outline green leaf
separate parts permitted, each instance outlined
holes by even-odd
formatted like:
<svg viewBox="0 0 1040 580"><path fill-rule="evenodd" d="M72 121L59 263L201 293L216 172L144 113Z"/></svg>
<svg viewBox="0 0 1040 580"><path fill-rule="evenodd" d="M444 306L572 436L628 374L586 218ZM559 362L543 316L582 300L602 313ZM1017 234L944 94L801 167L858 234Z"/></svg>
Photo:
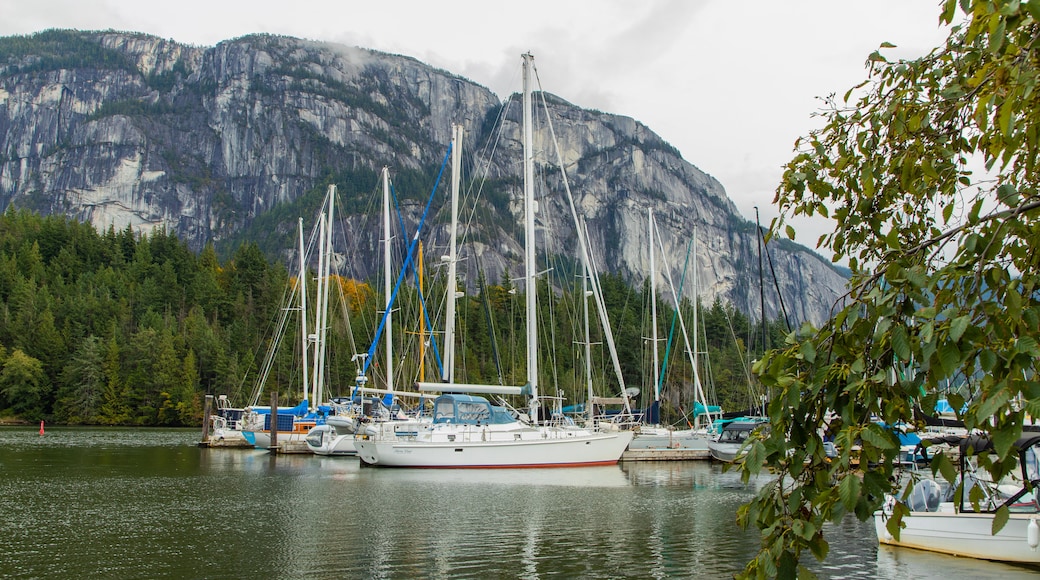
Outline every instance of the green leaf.
<svg viewBox="0 0 1040 580"><path fill-rule="evenodd" d="M1005 407L1010 399L1010 394L1007 388L1001 388L990 391L977 409L976 416L979 421L984 420L992 416L1000 410Z"/></svg>
<svg viewBox="0 0 1040 580"><path fill-rule="evenodd" d="M814 362L816 357L816 352L814 344L810 341L804 341L799 346L799 351L801 356L803 360L810 363Z"/></svg>
<svg viewBox="0 0 1040 580"><path fill-rule="evenodd" d="M759 473L765 460L765 449L762 443L758 440L754 440L747 444L746 450L746 454L743 460L746 468L753 474Z"/></svg>
<svg viewBox="0 0 1040 580"><path fill-rule="evenodd" d="M1021 336L1016 339L1015 346L1015 350L1018 352L1030 355L1032 357L1040 357L1040 347L1034 337L1028 336Z"/></svg>
<svg viewBox="0 0 1040 580"><path fill-rule="evenodd" d="M950 482L956 482L956 469L949 457L943 451L933 456L931 463L932 470L941 474L943 478Z"/></svg>
<svg viewBox="0 0 1040 580"><path fill-rule="evenodd" d="M861 437L864 442L880 449L893 449L899 446L893 440L892 435L885 432L884 428L874 422L865 428L861 433Z"/></svg>
<svg viewBox="0 0 1040 580"><path fill-rule="evenodd" d="M1002 457L1006 457L1015 442L1021 435L1021 428L1014 424L1010 424L996 430L992 434L995 452Z"/></svg>
<svg viewBox="0 0 1040 580"><path fill-rule="evenodd" d="M939 346L938 356L944 376L950 376L961 365L961 354L955 343L945 342Z"/></svg>
<svg viewBox="0 0 1040 580"><path fill-rule="evenodd" d="M859 498L861 483L859 477L853 473L851 474L846 474L841 481L838 486L839 499L848 511L854 510Z"/></svg>
<svg viewBox="0 0 1040 580"><path fill-rule="evenodd" d="M792 522L792 531L798 536L807 541L810 541L816 533L816 527L812 522L795 518Z"/></svg>
<svg viewBox="0 0 1040 580"><path fill-rule="evenodd" d="M1003 505L995 511L992 527L991 534L995 535L1005 527L1009 519L1009 511L1006 505Z"/></svg>
<svg viewBox="0 0 1040 580"><path fill-rule="evenodd" d="M892 329L891 335L891 339L893 351L900 360L906 362L910 362L912 355L911 346L909 336L904 326L897 326Z"/></svg>
<svg viewBox="0 0 1040 580"><path fill-rule="evenodd" d="M959 341L966 329L967 329L971 319L969 315L966 315L955 318L951 323L950 330L950 337L954 342Z"/></svg>

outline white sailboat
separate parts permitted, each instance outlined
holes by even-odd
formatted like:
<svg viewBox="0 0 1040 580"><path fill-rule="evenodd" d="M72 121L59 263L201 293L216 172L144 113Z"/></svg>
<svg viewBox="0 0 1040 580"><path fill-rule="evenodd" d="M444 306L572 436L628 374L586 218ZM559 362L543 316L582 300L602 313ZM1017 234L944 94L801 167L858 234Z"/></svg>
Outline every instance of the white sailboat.
<svg viewBox="0 0 1040 580"><path fill-rule="evenodd" d="M271 447L271 430L277 430L279 444L302 445L311 429L325 423L330 407L320 405L324 396L325 376L324 363L326 352L328 321L327 317L332 249L334 210L336 187L330 184L318 221L318 236L317 243L319 259L313 334L308 332L307 319L308 314L306 280L307 274L302 217L299 222L299 242L300 270L297 289L300 318L302 389L302 402L294 408L280 410L276 415L272 415L270 407L256 405L267 371L261 373L254 396L254 405L247 408L243 421L243 435L258 448L266 449ZM274 345L268 358L273 361ZM313 358L308 361L309 351Z"/></svg>
<svg viewBox="0 0 1040 580"><path fill-rule="evenodd" d="M677 317L693 371L694 391L694 424L686 429L677 429L657 423L645 424L639 426L629 450L640 451L641 459L668 458L681 458L685 456L668 454L676 450L688 450L708 453L708 443L714 439L706 426L711 424L711 407L708 407L700 379L698 359L698 336L697 305L694 304L693 341L691 346L683 318L679 311L679 303L668 266L664 265L662 269L671 289ZM659 363L658 346L656 297L657 293L656 276L655 238L656 224L652 209L648 209L648 217L651 295L652 329L650 338L652 351L654 390L654 407L659 410L663 378ZM692 243L693 252L696 257L696 231L694 229ZM697 285L697 267L693 269L695 296ZM707 421L702 424L701 414L706 414ZM658 240L662 254L664 254L663 244ZM707 413L700 413L702 409Z"/></svg>
<svg viewBox="0 0 1040 580"><path fill-rule="evenodd" d="M306 441L311 451L318 455L342 455L353 456L358 453L354 443L359 415L365 415L382 420L389 419L390 411L376 399L369 398L367 402L362 394L361 405L355 405L351 402L340 415L331 417L325 424L314 427L308 434ZM383 208L382 216L383 236L384 290L387 321L385 328L385 346L387 354L385 364L387 390L392 393L394 372L392 346L391 240L390 219L391 212L389 174L389 168L384 166L382 170Z"/></svg>
<svg viewBox="0 0 1040 580"><path fill-rule="evenodd" d="M631 431L602 431L591 428L550 426L539 422L538 368L536 322L536 279L533 184L534 172L532 150L533 137L530 80L534 57L527 53L523 57L523 110L526 316L527 324L527 386L466 385L454 382L450 365L446 362L443 383L419 383L420 390L444 392L435 400L432 422L390 423L357 438L355 443L360 459L367 465L393 467L460 468L549 467L603 465L616 463L632 439ZM478 393L524 395L530 396L530 410L528 416L494 404ZM461 130L457 132L454 152L457 156L461 147ZM454 297L452 277L449 281L449 308ZM446 340L446 349L453 348L452 341ZM455 322L448 320L445 328L451 328ZM457 211L454 199L451 211Z"/></svg>

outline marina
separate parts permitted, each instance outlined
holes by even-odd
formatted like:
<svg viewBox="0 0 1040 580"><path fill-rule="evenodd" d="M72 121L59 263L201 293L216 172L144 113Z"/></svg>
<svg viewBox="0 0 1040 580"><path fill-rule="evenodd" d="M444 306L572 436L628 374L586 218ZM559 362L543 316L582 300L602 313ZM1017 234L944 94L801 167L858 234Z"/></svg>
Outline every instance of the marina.
<svg viewBox="0 0 1040 580"><path fill-rule="evenodd" d="M0 428L0 490L6 507L0 530L8 540L2 567L5 577L185 578L246 577L308 578L323 577L525 578L558 577L612 578L731 577L758 549L757 531L740 531L735 522L736 509L756 493L756 485L743 486L738 474L708 461L625 462L612 466L549 469L433 470L365 468L356 458L273 454L264 450L199 448L197 429L73 428L48 426L45 437L29 426ZM825 562L803 559L822 578L1034 578L1035 569L879 546L871 523L850 518L826 529L831 552Z"/></svg>

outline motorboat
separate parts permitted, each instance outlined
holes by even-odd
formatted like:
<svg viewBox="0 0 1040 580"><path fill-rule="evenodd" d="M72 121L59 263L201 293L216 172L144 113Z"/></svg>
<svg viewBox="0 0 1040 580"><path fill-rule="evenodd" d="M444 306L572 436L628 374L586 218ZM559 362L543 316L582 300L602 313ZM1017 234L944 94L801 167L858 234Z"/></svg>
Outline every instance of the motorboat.
<svg viewBox="0 0 1040 580"><path fill-rule="evenodd" d="M1040 564L1040 504L1037 497L1037 487L1040 483L1040 433L1029 433L1013 443L1018 459L1017 469L1000 481L992 481L986 472L979 468L979 456L994 453L993 440L977 434L962 438L958 446L960 456L956 482L948 482L938 477L916 481L905 498L887 495L884 507L873 515L879 544L921 549L958 556L1006 562ZM910 510L901 519L898 528L892 518L899 502ZM1006 522L994 533L995 522L1006 516Z"/></svg>

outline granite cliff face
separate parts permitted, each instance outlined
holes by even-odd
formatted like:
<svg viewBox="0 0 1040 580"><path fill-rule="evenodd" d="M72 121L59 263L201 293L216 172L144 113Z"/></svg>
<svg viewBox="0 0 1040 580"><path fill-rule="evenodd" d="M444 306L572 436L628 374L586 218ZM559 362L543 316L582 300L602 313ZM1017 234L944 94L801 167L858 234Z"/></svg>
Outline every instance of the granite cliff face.
<svg viewBox="0 0 1040 580"><path fill-rule="evenodd" d="M202 48L132 33L50 31L31 36L0 39L0 208L17 206L89 220L99 228L168 229L197 249L210 242L219 246L247 239L269 241L268 251L289 252L297 215L332 182L341 188L355 241L344 260L360 278L374 273L379 235L371 218L373 175L386 164L402 183L434 182L455 122L466 127L464 151L472 174L487 171L486 208L474 214L471 250L490 280L516 275L521 253L516 234L520 218L520 108L515 97L502 102L484 87L407 57L284 37L249 36ZM701 300L710 304L717 296L745 311L757 312L757 248L754 225L741 217L720 183L686 161L647 127L629 118L583 109L545 94L571 191L588 227L599 270L620 273L637 284L649 274L647 211L654 210L667 260L676 276L683 266L690 237L696 230L698 249L695 258ZM794 244L770 245L777 281L791 319L821 322L844 287L845 279L823 259ZM574 256L574 234L565 200L557 193L539 193L539 222L547 251ZM535 160L555 192L563 191L554 151ZM443 244L447 229L443 218L430 229L431 245ZM406 220L416 220L422 203L406 203ZM547 146L551 140L547 126L536 130L536 142ZM767 292L767 314L779 313L775 292ZM497 151L487 166L476 160L493 145Z"/></svg>

